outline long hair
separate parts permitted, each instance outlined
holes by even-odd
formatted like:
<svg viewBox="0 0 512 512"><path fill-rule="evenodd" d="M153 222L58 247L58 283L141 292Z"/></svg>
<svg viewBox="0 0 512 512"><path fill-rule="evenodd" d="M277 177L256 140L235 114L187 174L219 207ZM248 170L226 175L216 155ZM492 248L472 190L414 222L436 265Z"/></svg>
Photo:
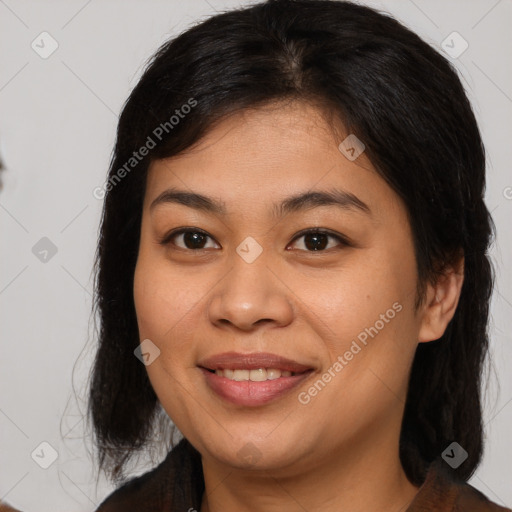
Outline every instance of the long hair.
<svg viewBox="0 0 512 512"><path fill-rule="evenodd" d="M147 170L151 161L176 155L194 144L216 123L233 113L278 101L303 100L325 107L366 145L365 153L375 168L405 203L412 230L418 274L417 306L423 301L426 284L434 281L446 265L464 255L464 282L456 312L441 340L419 344L412 366L400 439L400 460L410 481L418 485L424 480L429 465L454 440L468 452L468 460L452 472L461 480L468 480L481 460L483 431L480 392L482 370L488 346L488 315L494 273L487 253L494 234L494 225L483 199L485 188L485 153L475 116L456 72L448 61L413 32L388 15L351 2L322 0L273 0L212 16L162 45L148 63L141 78L123 107L106 185L102 219L95 264L95 309L99 317L98 347L89 390L88 414L93 424L100 468L115 481L121 480L128 459L145 448L158 431L162 410L142 363L133 355L139 341L133 294L133 277L137 258ZM153 146L144 157L137 153L142 146Z"/></svg>

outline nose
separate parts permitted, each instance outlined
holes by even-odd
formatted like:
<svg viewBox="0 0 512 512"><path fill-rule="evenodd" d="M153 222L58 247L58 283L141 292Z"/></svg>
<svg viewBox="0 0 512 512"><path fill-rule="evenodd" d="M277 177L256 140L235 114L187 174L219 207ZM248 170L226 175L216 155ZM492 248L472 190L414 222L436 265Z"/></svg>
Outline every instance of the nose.
<svg viewBox="0 0 512 512"><path fill-rule="evenodd" d="M231 260L232 268L214 289L208 305L208 316L210 321L218 327L248 331L255 329L264 324L282 327L292 322L294 312L292 301L293 294L281 279L276 265L272 265L272 258L264 252L254 261L249 263L236 253Z"/></svg>

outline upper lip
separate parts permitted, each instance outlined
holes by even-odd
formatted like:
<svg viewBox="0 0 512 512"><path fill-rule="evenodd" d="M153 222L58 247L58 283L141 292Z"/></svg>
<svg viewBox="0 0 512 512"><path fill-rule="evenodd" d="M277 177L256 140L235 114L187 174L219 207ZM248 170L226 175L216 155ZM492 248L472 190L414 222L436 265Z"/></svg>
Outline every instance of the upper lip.
<svg viewBox="0 0 512 512"><path fill-rule="evenodd" d="M313 369L311 366L305 365L284 357L275 354L259 352L257 353L246 353L227 352L215 355L202 360L197 365L210 370L225 369L250 369L269 368L297 373L301 373Z"/></svg>

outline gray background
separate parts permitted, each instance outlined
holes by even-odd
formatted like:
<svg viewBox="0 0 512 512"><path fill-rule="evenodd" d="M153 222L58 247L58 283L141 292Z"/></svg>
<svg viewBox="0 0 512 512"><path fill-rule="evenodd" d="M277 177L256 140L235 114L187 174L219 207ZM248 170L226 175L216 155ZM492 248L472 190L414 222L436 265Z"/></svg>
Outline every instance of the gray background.
<svg viewBox="0 0 512 512"><path fill-rule="evenodd" d="M0 365L0 497L27 512L92 511L112 488L103 478L96 487L83 414L85 410L85 383L95 349L91 313L92 265L102 204L91 191L104 183L121 106L139 78L144 63L163 41L219 10L249 3L220 0L156 1L112 0L48 1L0 0L0 154L5 167L0 202L0 319L2 342ZM512 76L510 61L512 1L508 0L392 0L360 2L388 11L438 48L449 35L448 43L460 50L464 41L450 36L456 30L470 46L457 58L451 59L459 70L479 120L488 153L488 186L486 200L497 224L498 240L492 252L497 271L497 287L492 306L492 363L486 383L485 421L487 438L485 456L471 483L498 503L512 506L512 480L510 464L512 453L512 374L506 371L512 361L512 291L510 218L512 214L511 136ZM45 60L31 46L33 41L41 47L40 34L46 30L60 46ZM34 255L33 247L46 236L58 251ZM46 470L39 466L51 462L52 449L41 443L47 441L59 456ZM148 469L148 461L142 459L134 475ZM45 52L50 48L50 40L45 38Z"/></svg>

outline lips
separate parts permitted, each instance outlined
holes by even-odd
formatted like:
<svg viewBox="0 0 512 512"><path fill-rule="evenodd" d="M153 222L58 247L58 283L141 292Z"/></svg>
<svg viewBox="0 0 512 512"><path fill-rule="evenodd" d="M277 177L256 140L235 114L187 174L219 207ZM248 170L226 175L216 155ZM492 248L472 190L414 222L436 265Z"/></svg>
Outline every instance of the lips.
<svg viewBox="0 0 512 512"><path fill-rule="evenodd" d="M235 405L249 407L262 406L284 396L308 379L314 372L314 368L290 359L270 353L260 353L244 354L231 352L216 355L200 361L198 365L210 390L223 400ZM266 379L258 378L254 381L251 376L259 370L266 374L267 369L272 369L273 376L267 375Z"/></svg>
<svg viewBox="0 0 512 512"><path fill-rule="evenodd" d="M248 370L264 368L271 368L283 371L289 371L298 374L314 369L312 367L287 358L270 353L251 353L247 354L232 352L226 352L201 360L198 364L198 366L211 371L228 369L229 370Z"/></svg>

